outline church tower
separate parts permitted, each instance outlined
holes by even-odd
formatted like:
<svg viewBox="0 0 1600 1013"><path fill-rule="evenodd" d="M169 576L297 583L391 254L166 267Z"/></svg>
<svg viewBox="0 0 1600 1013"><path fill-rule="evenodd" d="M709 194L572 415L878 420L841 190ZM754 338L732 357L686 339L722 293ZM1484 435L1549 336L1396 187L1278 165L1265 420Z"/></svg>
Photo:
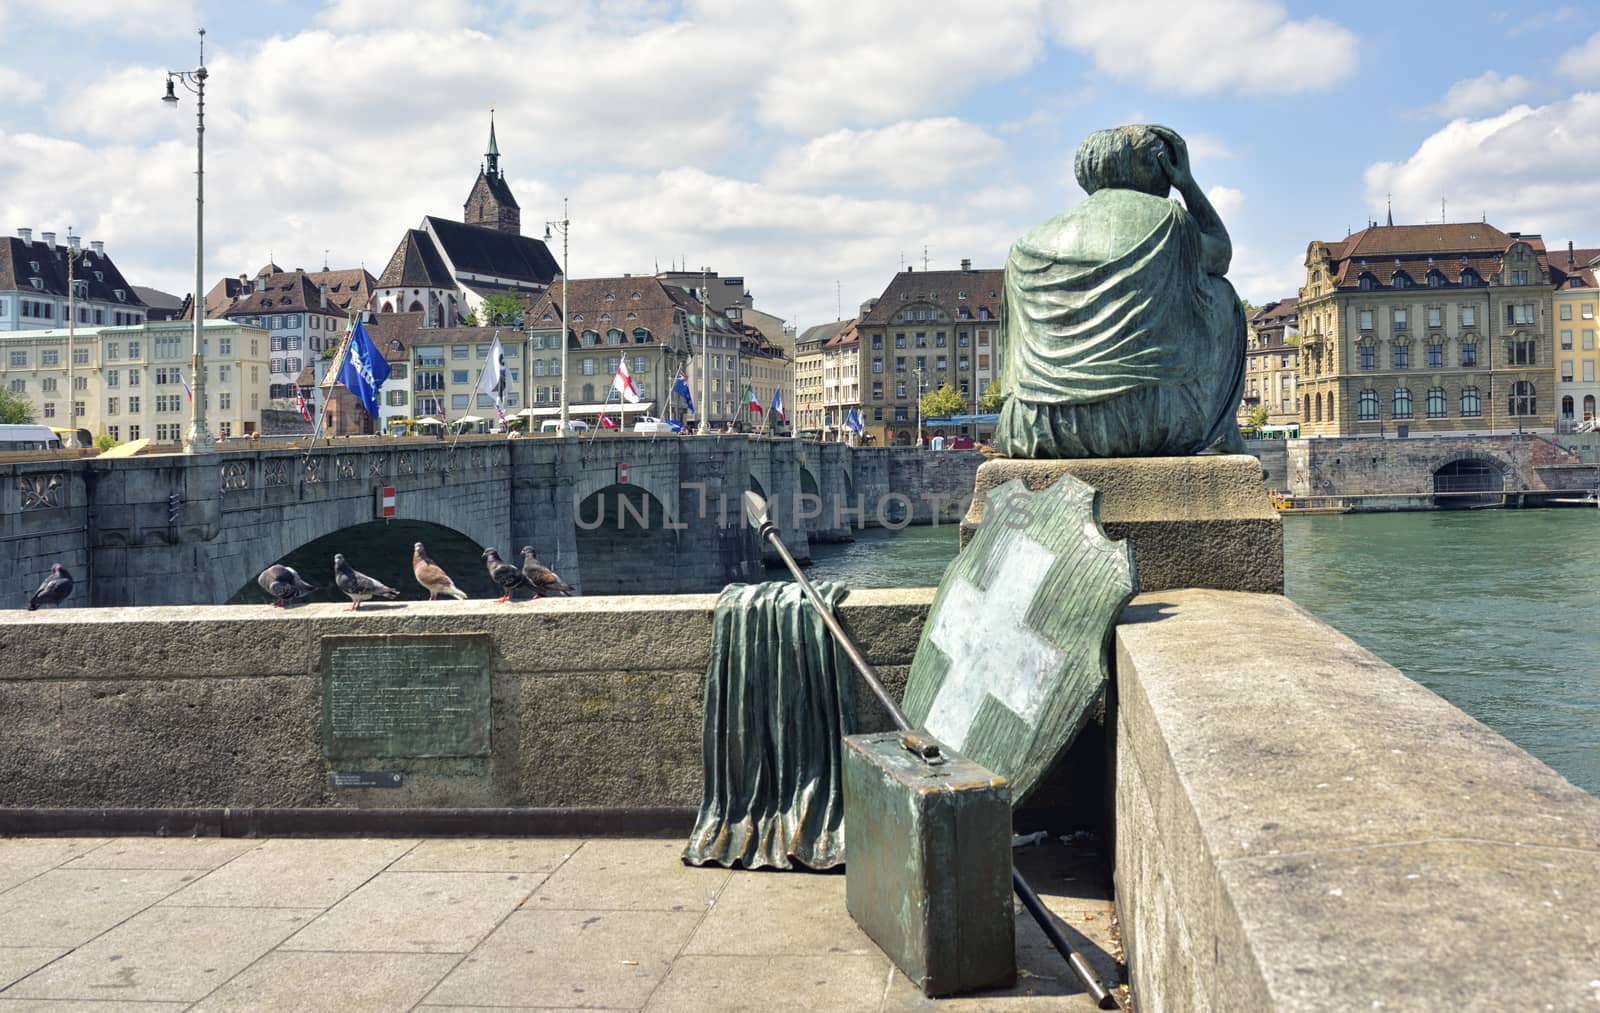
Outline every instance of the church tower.
<svg viewBox="0 0 1600 1013"><path fill-rule="evenodd" d="M464 205L463 220L465 224L489 228L515 235L520 235L520 209L505 180L503 171L499 166L499 156L491 110L490 134L484 163Z"/></svg>

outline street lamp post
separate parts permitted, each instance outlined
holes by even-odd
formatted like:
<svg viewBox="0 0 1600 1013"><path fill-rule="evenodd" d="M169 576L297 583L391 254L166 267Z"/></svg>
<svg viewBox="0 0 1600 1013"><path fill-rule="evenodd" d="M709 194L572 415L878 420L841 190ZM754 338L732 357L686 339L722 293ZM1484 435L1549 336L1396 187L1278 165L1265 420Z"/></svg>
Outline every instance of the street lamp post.
<svg viewBox="0 0 1600 1013"><path fill-rule="evenodd" d="M205 83L208 75L204 62L204 28L199 31L200 64L193 71L169 70L163 101L175 109L178 100L174 87L175 82L180 82L197 97L196 239L195 244L195 274L193 302L193 344L191 365L192 395L190 428L185 440L186 453L206 453L214 449L214 440L207 427L203 328L205 315L203 280L203 182L204 160L203 152Z"/></svg>
<svg viewBox="0 0 1600 1013"><path fill-rule="evenodd" d="M568 212L568 198L563 198L563 219L545 222L545 239L547 243L552 237L552 229L561 234L563 251L561 266L563 287L561 311L559 403L559 418L556 435L562 437L569 435L568 364L568 330L569 326L568 307L568 297L570 274L568 262L568 237L570 229L570 220ZM530 414L530 429L532 419Z"/></svg>
<svg viewBox="0 0 1600 1013"><path fill-rule="evenodd" d="M924 384L923 376L924 370L921 368L917 368L913 370L918 377L918 385L916 399L916 443L919 448L923 446L920 401L923 394Z"/></svg>
<svg viewBox="0 0 1600 1013"><path fill-rule="evenodd" d="M75 299L76 294L75 275L76 260L79 254L79 241L69 225L67 232L69 297L68 316L67 356L68 402L68 427L75 430L78 428L75 396L75 374L74 365L76 312Z"/></svg>
<svg viewBox="0 0 1600 1013"><path fill-rule="evenodd" d="M700 419L697 426L697 434L702 435L710 434L711 429L709 419L709 360L707 352L707 294L706 287L709 269L703 267L700 294L702 324L701 391Z"/></svg>

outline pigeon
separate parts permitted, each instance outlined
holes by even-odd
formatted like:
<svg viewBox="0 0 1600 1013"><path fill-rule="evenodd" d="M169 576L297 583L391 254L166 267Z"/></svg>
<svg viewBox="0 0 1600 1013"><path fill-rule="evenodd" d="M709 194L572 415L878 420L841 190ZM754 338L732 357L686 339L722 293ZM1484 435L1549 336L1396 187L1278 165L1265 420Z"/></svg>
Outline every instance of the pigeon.
<svg viewBox="0 0 1600 1013"><path fill-rule="evenodd" d="M29 611L36 610L42 603L58 607L71 593L74 586L73 579L60 563L52 564L50 576L45 579L30 598L28 607Z"/></svg>
<svg viewBox="0 0 1600 1013"><path fill-rule="evenodd" d="M353 569L342 554L335 554L334 559L334 573L336 586L354 602L348 611L358 610L360 603L372 598L396 599L400 595L398 591L367 575Z"/></svg>
<svg viewBox="0 0 1600 1013"><path fill-rule="evenodd" d="M268 594L274 598L273 607L284 607L285 601L309 596L317 588L306 583L293 568L280 564L274 564L266 569L258 576L257 583Z"/></svg>
<svg viewBox="0 0 1600 1013"><path fill-rule="evenodd" d="M532 546L523 546L521 550L522 560L522 572L534 585L538 594L542 596L557 594L568 596L574 590L573 586L563 581L555 572L538 561Z"/></svg>
<svg viewBox="0 0 1600 1013"><path fill-rule="evenodd" d="M468 595L456 587L449 575L428 556L424 544L419 541L414 543L412 567L416 579L421 586L429 591L429 600L435 600L442 594L461 600L467 599Z"/></svg>
<svg viewBox="0 0 1600 1013"><path fill-rule="evenodd" d="M489 576L505 592L496 602L507 602L517 590L527 589L538 596L538 588L520 569L502 560L495 548L489 546L483 553Z"/></svg>

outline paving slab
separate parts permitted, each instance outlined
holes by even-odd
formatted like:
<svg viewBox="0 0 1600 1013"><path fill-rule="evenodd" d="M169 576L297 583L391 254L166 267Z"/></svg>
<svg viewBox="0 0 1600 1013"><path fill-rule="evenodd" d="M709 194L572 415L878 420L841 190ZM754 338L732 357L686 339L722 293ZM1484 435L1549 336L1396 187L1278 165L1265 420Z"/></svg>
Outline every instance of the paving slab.
<svg viewBox="0 0 1600 1013"><path fill-rule="evenodd" d="M261 845L259 840L228 838L117 838L64 864L64 868L137 869L214 869Z"/></svg>
<svg viewBox="0 0 1600 1013"><path fill-rule="evenodd" d="M734 871L715 902L685 948L685 954L749 955L877 954L880 950L849 916L845 903L845 879L844 875L794 872Z"/></svg>
<svg viewBox="0 0 1600 1013"><path fill-rule="evenodd" d="M425 840L391 866L391 871L552 872L584 845L583 839L547 838L487 839L449 839Z"/></svg>
<svg viewBox="0 0 1600 1013"><path fill-rule="evenodd" d="M332 905L390 865L418 843L412 840L359 839L271 839L205 876L172 897L166 903L179 906L324 908Z"/></svg>
<svg viewBox="0 0 1600 1013"><path fill-rule="evenodd" d="M51 947L0 947L0 991L70 950L64 948Z"/></svg>
<svg viewBox="0 0 1600 1013"><path fill-rule="evenodd" d="M574 910L656 910L702 912L712 903L728 879L730 871L719 867L704 868L682 865L681 856L684 845L681 840L600 840L590 840L548 878L527 904L531 907Z"/></svg>
<svg viewBox="0 0 1600 1013"><path fill-rule="evenodd" d="M0 842L0 893L78 856L88 853L106 843L107 838L2 838Z"/></svg>
<svg viewBox="0 0 1600 1013"><path fill-rule="evenodd" d="M555 1006L576 1004L587 1007L639 1009L666 974L702 914L698 911L609 910L525 910L514 913L429 994L428 1002L462 1004Z"/></svg>
<svg viewBox="0 0 1600 1013"><path fill-rule="evenodd" d="M135 1005L113 1000L100 1001L80 1000L35 1000L27 999L11 1000L0 998L0 1013L175 1013L188 1009L189 1003L140 1003Z"/></svg>
<svg viewBox="0 0 1600 1013"><path fill-rule="evenodd" d="M465 953L480 942L546 878L544 873L500 872L384 872L368 881L283 944L284 950L393 951L444 953Z"/></svg>
<svg viewBox="0 0 1600 1013"><path fill-rule="evenodd" d="M335 1010L346 1013L384 1013L409 1009L442 979L460 958L451 954L416 954L293 952L279 951L266 955L192 1008L195 1013L220 1013L245 1009L267 1013L301 1013L308 1010Z"/></svg>
<svg viewBox="0 0 1600 1013"><path fill-rule="evenodd" d="M719 955L684 955L674 963L669 974L644 1007L646 1013L738 1013L755 1009L766 1013L809 1013L824 1010L834 1013L875 1013L880 1007L884 986L891 969L888 959L879 954L789 955L775 956Z"/></svg>
<svg viewBox="0 0 1600 1013"><path fill-rule="evenodd" d="M193 881L200 873L187 870L108 870L59 868L44 872L0 895L0 945L75 947L81 945Z"/></svg>
<svg viewBox="0 0 1600 1013"><path fill-rule="evenodd" d="M124 1003L199 1000L267 952L308 921L316 912L290 909L192 909L153 906L0 993L6 998L93 1000L112 997Z"/></svg>

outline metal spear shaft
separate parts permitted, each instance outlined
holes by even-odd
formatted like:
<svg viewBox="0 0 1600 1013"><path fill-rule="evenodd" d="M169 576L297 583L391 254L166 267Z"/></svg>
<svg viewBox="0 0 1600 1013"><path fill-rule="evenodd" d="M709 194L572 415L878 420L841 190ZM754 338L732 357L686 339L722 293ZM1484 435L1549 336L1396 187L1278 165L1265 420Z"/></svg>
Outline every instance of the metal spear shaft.
<svg viewBox="0 0 1600 1013"><path fill-rule="evenodd" d="M776 525L770 518L765 499L748 489L743 494L744 515L762 540L772 545L835 640L858 670L869 688L885 709L899 732L910 733L914 731L903 713L884 687L875 669L849 634L845 631L783 543ZM1067 962L1101 1010L1118 1009L1119 1004L1099 979L1084 957L1075 951L1034 889L1013 865L1012 878L1014 891L1054 947Z"/></svg>

